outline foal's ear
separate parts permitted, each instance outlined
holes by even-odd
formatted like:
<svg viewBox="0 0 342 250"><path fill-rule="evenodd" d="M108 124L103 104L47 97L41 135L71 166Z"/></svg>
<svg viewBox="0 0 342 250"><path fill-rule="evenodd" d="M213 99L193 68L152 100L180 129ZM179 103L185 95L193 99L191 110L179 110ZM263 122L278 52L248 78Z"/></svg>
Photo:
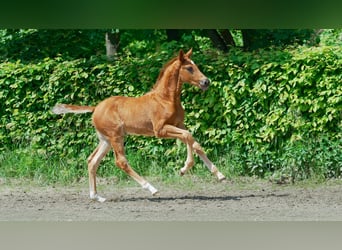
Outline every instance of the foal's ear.
<svg viewBox="0 0 342 250"><path fill-rule="evenodd" d="M186 54L187 57L190 58L192 54L192 47Z"/></svg>
<svg viewBox="0 0 342 250"><path fill-rule="evenodd" d="M180 49L178 57L178 58L182 63L184 60L184 53L182 49Z"/></svg>

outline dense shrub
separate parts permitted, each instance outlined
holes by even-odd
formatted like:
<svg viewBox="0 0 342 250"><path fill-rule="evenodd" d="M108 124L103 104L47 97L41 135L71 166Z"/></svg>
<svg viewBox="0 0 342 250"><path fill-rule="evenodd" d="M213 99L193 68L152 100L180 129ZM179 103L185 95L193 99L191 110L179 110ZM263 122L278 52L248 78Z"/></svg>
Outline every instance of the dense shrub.
<svg viewBox="0 0 342 250"><path fill-rule="evenodd" d="M183 95L183 104L187 112L186 124L210 154L226 155L229 150L236 153L227 167L238 167L245 174L263 175L273 173L288 175L294 178L306 178L319 169L324 176L341 176L342 148L341 138L342 114L342 51L340 46L290 48L282 50L261 50L250 52L233 49L227 54L208 49L194 52L193 59L204 73L213 81L208 91L203 92L188 85L184 86ZM179 50L179 44L173 43L161 45L157 52L147 51L144 43L139 42L139 46L131 44L135 49L134 56L129 49L121 51L116 61L109 63L98 57L68 60L59 57L47 58L36 63L4 62L0 64L0 101L2 105L0 112L0 137L2 149L20 145L31 145L41 152L52 156L87 155L95 148L97 139L90 123L90 114L57 116L50 113L50 108L57 103L68 103L90 105L95 105L101 100L112 95L138 96L148 91L152 87L161 67ZM180 150L173 142L137 137L130 137L127 142L128 149L133 149L142 155L172 154ZM139 49L145 52L139 54Z"/></svg>
<svg viewBox="0 0 342 250"><path fill-rule="evenodd" d="M23 62L39 61L47 57L63 56L65 58L88 58L97 53L102 53L102 51L104 40L104 30L56 30L42 30L28 29L14 30L8 29L10 30L0 30L0 60L20 60Z"/></svg>

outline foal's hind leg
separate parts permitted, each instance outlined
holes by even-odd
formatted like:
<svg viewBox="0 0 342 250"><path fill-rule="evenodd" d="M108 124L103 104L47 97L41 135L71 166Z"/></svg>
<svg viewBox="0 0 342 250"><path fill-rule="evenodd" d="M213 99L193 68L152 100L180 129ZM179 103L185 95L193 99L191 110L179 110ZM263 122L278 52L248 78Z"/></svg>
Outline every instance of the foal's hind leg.
<svg viewBox="0 0 342 250"><path fill-rule="evenodd" d="M149 183L143 178L136 173L130 166L127 160L125 155L124 148L123 137L119 136L117 137L109 139L111 143L115 154L116 165L121 169L124 171L137 182L145 189L149 190L152 194L153 195L154 195L159 191L156 189Z"/></svg>
<svg viewBox="0 0 342 250"><path fill-rule="evenodd" d="M110 145L108 141L101 135L99 133L99 137L100 141L98 146L94 151L88 158L88 166L89 182L89 186L90 198L93 200L97 201L104 202L106 199L102 197L97 194L96 185L96 172L100 162L110 149Z"/></svg>

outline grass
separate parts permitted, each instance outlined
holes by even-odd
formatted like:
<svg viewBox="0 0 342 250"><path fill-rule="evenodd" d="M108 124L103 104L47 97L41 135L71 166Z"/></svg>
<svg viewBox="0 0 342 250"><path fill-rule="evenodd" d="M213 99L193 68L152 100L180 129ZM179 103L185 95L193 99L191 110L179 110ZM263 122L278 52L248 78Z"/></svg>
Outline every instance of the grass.
<svg viewBox="0 0 342 250"><path fill-rule="evenodd" d="M208 156L228 179L234 181L241 177L248 176L257 176L275 183L292 183L306 181L317 183L331 179L341 179L342 163L342 155L340 142L335 144L325 144L318 150L313 144L312 149L303 144L285 148L279 158L271 156L275 167L271 168L264 166L263 155L257 150L242 154L240 149L235 147L224 149L210 149ZM0 152L0 176L1 180L12 179L29 179L43 185L47 185L55 183L68 184L76 183L87 178L87 159L89 152L80 151L72 155L60 157L47 154L45 150L28 147L18 147L13 149L5 149ZM188 181L187 185L191 187L192 183L198 178L207 182L214 179L200 159L195 157L196 164L190 171L192 178L179 178L179 170L183 165L186 158L186 148L177 144L172 147L166 147L162 145L137 149L127 147L127 158L131 165L140 175L148 177L148 179L155 178L166 184L170 184ZM115 166L112 151L102 161L98 171L99 178L113 179L117 183L128 184L133 181L121 170ZM260 175L251 168L257 161L260 168L266 170Z"/></svg>
<svg viewBox="0 0 342 250"><path fill-rule="evenodd" d="M54 157L47 155L44 150L38 150L28 147L11 150L7 149L0 152L0 160L1 164L0 173L0 178L5 179L9 178L22 179L31 179L41 184L49 184L54 183L71 184L87 177L87 156L84 152L71 157ZM132 167L141 175L159 179L163 182L172 184L172 183L186 180L186 178L180 178L179 173L181 167L183 167L186 156L185 149L177 152L158 151L153 154L146 154L145 150L140 151L128 150L127 157ZM102 161L98 171L98 176L104 178L111 178L118 182L126 183L132 181L126 174L115 166L113 153L111 151ZM226 176L236 176L239 171L234 172L234 168L231 168L227 158L213 154L213 161ZM196 159L196 164L188 173L203 179L210 179L213 177L197 156Z"/></svg>
<svg viewBox="0 0 342 250"><path fill-rule="evenodd" d="M75 166L75 160L62 159L54 157L54 158L49 157L43 153L29 148L21 148L13 150L6 150L0 153L1 168L0 169L0 177L4 179L8 178L25 179L31 179L43 184L47 184L59 182L62 183L71 183L79 179L82 175L86 175L86 169L81 169Z"/></svg>

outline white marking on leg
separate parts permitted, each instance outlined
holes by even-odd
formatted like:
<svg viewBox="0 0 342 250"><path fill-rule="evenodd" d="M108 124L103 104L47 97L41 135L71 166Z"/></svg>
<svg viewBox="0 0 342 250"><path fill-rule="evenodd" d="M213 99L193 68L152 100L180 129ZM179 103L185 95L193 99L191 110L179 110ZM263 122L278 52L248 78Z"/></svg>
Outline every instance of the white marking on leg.
<svg viewBox="0 0 342 250"><path fill-rule="evenodd" d="M153 195L154 195L159 192L158 191L158 190L151 185L151 184L147 182L141 186L144 187L142 188L149 190L152 194Z"/></svg>
<svg viewBox="0 0 342 250"><path fill-rule="evenodd" d="M211 173L215 175L218 179L220 181L224 180L225 178L225 177L222 173L218 171L217 167L210 161L202 149L200 145L196 142L193 145L195 151L201 159L205 164Z"/></svg>

